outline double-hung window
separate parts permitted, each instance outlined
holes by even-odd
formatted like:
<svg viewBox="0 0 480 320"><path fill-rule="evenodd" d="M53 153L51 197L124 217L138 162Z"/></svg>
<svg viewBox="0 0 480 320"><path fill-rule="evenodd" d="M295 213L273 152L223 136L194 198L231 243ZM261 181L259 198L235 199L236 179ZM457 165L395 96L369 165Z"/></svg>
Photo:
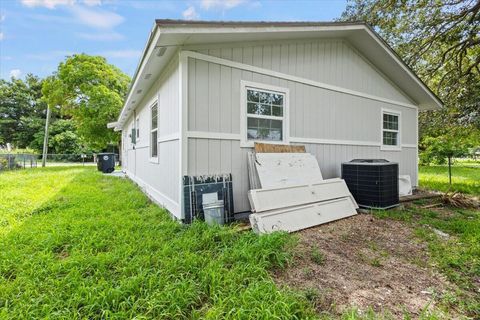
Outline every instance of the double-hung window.
<svg viewBox="0 0 480 320"><path fill-rule="evenodd" d="M242 146L253 146L253 142L258 141L267 142L284 143L288 142L288 125L287 121L288 93L288 89L282 88L278 88L267 85L247 83L245 82L242 87L243 93L242 105L243 103L242 138Z"/></svg>
<svg viewBox="0 0 480 320"><path fill-rule="evenodd" d="M382 148L386 150L391 150L400 149L401 144L400 137L400 116L401 116L400 112L389 110L382 110Z"/></svg>
<svg viewBox="0 0 480 320"><path fill-rule="evenodd" d="M156 102L151 108L151 123L150 144L150 157L153 158L157 158L158 156L158 106Z"/></svg>

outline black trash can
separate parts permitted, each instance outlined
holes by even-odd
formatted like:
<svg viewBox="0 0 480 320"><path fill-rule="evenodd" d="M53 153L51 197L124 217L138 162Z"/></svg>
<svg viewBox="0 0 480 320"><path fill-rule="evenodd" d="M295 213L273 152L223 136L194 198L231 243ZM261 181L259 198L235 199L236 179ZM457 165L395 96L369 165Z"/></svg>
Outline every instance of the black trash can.
<svg viewBox="0 0 480 320"><path fill-rule="evenodd" d="M115 163L115 154L113 153L100 153L98 154L97 155L97 166L98 170L103 172L104 173L111 173L114 171Z"/></svg>

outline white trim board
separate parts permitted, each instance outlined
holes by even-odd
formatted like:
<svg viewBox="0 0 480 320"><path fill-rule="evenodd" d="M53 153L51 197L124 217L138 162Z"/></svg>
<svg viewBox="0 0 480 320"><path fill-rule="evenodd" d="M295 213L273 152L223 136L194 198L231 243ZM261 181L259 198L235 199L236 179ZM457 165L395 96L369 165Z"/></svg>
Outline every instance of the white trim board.
<svg viewBox="0 0 480 320"><path fill-rule="evenodd" d="M172 199L157 190L152 187L147 183L127 170L125 170L126 176L140 187L147 195L151 200L155 202L169 211L171 215L178 219L181 219L179 212L180 210L179 204Z"/></svg>
<svg viewBox="0 0 480 320"><path fill-rule="evenodd" d="M157 140L158 143L162 143L171 141L175 141L180 139L180 134L178 133L175 133L166 135L162 136L159 136Z"/></svg>
<svg viewBox="0 0 480 320"><path fill-rule="evenodd" d="M440 107L442 106L442 102L428 89L427 85L422 82L417 75L410 69L407 66L395 53L386 43L383 39L374 32L371 28L364 26L364 27L367 32L384 50L394 61L398 62L398 64L410 77L416 84L420 87L436 102L437 102Z"/></svg>
<svg viewBox="0 0 480 320"><path fill-rule="evenodd" d="M236 140L240 141L242 139L241 138L240 134L227 133L215 132L193 131L187 131L186 135L187 135L188 138L209 139L222 140Z"/></svg>
<svg viewBox="0 0 480 320"><path fill-rule="evenodd" d="M326 139L312 138L296 137L292 137L291 136L290 141L295 143L314 144L321 144L340 145L344 145L367 146L371 146L380 147L380 142L370 141L362 141L348 140Z"/></svg>
<svg viewBox="0 0 480 320"><path fill-rule="evenodd" d="M180 160L179 169L179 203L180 207L179 212L181 219L185 219L184 204L184 199L183 176L187 175L188 167L188 139L187 135L188 121L188 59L180 50L178 54L179 58L178 60L179 76L179 117L178 122L179 120L179 162Z"/></svg>
<svg viewBox="0 0 480 320"><path fill-rule="evenodd" d="M384 98L341 87L336 86L304 78L275 71L229 60L191 51L181 51L180 55L209 62L257 73L278 78L308 85L328 90L350 95L395 105L414 109L418 109L415 105Z"/></svg>
<svg viewBox="0 0 480 320"><path fill-rule="evenodd" d="M317 144L342 145L367 146L378 147L382 146L380 142L370 141L339 140L329 139L311 138L295 137L290 137L290 143ZM240 141L242 135L233 133L212 132L200 131L187 131L186 136L187 138L198 139L226 140L233 140ZM402 148L417 148L417 144L401 144Z"/></svg>

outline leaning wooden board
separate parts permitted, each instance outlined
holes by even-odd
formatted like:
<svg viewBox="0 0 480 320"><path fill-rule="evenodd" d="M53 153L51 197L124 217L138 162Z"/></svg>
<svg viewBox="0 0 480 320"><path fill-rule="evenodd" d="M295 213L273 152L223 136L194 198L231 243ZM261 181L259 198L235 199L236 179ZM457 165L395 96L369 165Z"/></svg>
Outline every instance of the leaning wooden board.
<svg viewBox="0 0 480 320"><path fill-rule="evenodd" d="M333 221L351 216L357 213L353 203L349 196L341 198L304 205L268 211L261 213L250 214L249 218L253 231L258 234L270 233L276 231L281 231L292 232L312 227L321 224Z"/></svg>
<svg viewBox="0 0 480 320"><path fill-rule="evenodd" d="M344 180L337 178L325 180L309 185L303 185L258 189L249 191L248 196L253 213L260 213L266 211L290 207L331 200L339 198L349 197L353 203L354 209L358 207Z"/></svg>
<svg viewBox="0 0 480 320"><path fill-rule="evenodd" d="M312 154L306 153L257 153L256 158L255 165L262 189L267 188L283 187L288 186L301 185L317 183L323 180L317 160Z"/></svg>
<svg viewBox="0 0 480 320"><path fill-rule="evenodd" d="M255 142L254 144L255 152L258 153L305 153L306 151L305 146L301 145L287 145L275 144L259 143Z"/></svg>

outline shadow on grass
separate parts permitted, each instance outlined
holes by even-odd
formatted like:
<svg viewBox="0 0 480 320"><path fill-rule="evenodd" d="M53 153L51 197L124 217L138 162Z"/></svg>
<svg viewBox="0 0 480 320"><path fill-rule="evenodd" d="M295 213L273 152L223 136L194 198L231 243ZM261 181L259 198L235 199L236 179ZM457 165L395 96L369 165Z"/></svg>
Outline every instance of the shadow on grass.
<svg viewBox="0 0 480 320"><path fill-rule="evenodd" d="M93 170L80 167L70 167L66 168L56 167L50 168L37 168L5 172L0 174L0 190L2 190L0 197L0 236L4 235L20 225L33 215L42 211L44 207L52 204L58 193L71 183L74 178L79 174L87 170Z"/></svg>
<svg viewBox="0 0 480 320"><path fill-rule="evenodd" d="M233 319L244 318L289 318L306 319L313 316L313 311L304 298L290 290L277 287L268 272L273 268L285 266L291 253L286 248L292 238L282 233L259 237L251 232L240 233L229 227L210 227L198 221L186 227L171 219L165 210L151 203L145 195L127 179L105 176L91 169L76 175L19 227L0 239L0 318L87 318L92 319L109 318L122 319L141 318L166 319L213 318Z"/></svg>

